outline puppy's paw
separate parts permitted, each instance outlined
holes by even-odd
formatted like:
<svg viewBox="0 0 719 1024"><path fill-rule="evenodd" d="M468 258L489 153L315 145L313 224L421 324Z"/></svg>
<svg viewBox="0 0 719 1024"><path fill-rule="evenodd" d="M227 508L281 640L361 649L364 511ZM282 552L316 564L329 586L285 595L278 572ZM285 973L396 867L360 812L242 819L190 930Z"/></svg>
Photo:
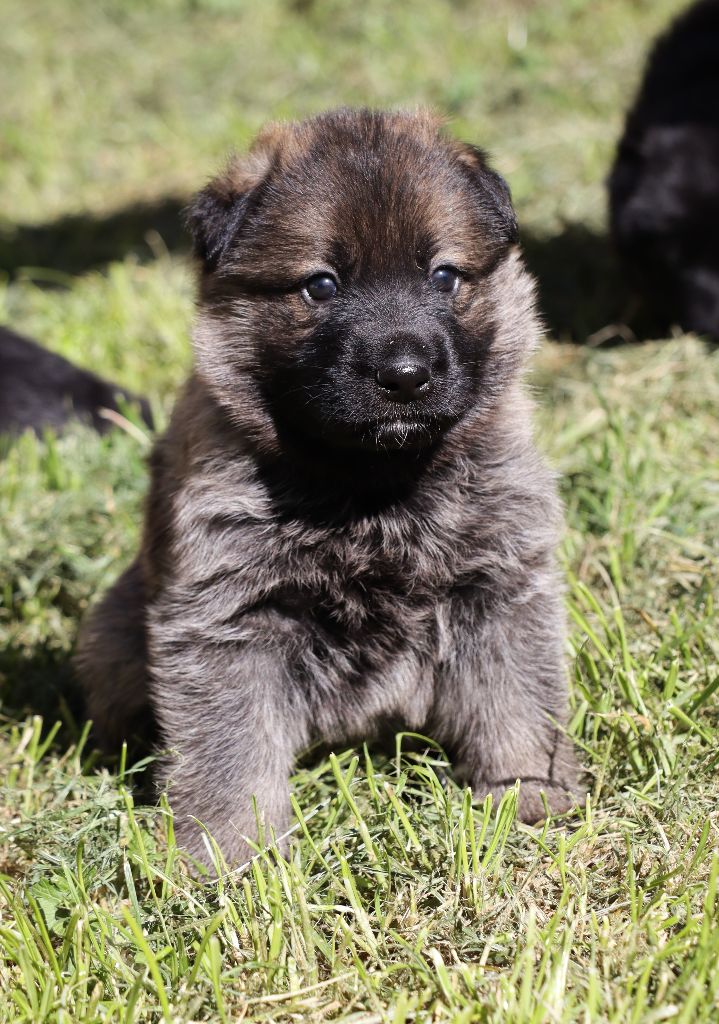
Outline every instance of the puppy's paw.
<svg viewBox="0 0 719 1024"><path fill-rule="evenodd" d="M545 820L549 815L554 816L563 814L571 810L578 803L575 795L569 790L560 785L532 780L520 781L520 787L517 812L518 819L527 824L535 824Z"/></svg>
<svg viewBox="0 0 719 1024"><path fill-rule="evenodd" d="M549 815L554 816L564 814L577 805L577 797L571 790L557 783L533 778L524 780L519 778L520 786L517 810L517 818L525 824L535 824L545 820ZM472 787L474 800L482 800L488 793L492 795L495 807L512 785L508 781L500 783L476 782Z"/></svg>

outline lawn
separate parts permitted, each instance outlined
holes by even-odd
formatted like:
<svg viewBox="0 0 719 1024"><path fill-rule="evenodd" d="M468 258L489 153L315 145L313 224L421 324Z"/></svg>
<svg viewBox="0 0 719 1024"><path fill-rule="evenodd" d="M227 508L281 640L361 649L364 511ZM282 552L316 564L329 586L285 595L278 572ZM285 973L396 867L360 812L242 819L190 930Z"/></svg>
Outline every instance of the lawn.
<svg viewBox="0 0 719 1024"><path fill-rule="evenodd" d="M542 447L561 474L569 524L562 550L570 623L571 731L586 770L588 797L581 811L536 830L516 823L512 793L498 806L474 806L446 772L442 752L386 756L353 750L300 767L294 781L296 834L288 860L269 849L246 872L213 883L192 878L174 844L169 808L148 798L142 765L101 761L88 738L69 662L80 616L130 557L137 540L150 439L140 428L100 438L78 426L60 438L0 440L0 1022L352 1021L559 1022L715 1022L719 1017L719 353L695 337L647 338L621 325L627 305L605 235L604 179L649 40L681 6L676 0L518 0L351 4L342 0L101 0L5 0L0 48L0 319L69 357L150 395L160 427L188 364L193 287L177 210L233 147L244 147L264 119L304 115L334 104L431 105L446 113L453 131L486 147L513 187L529 262L538 274L549 336L532 369Z"/></svg>

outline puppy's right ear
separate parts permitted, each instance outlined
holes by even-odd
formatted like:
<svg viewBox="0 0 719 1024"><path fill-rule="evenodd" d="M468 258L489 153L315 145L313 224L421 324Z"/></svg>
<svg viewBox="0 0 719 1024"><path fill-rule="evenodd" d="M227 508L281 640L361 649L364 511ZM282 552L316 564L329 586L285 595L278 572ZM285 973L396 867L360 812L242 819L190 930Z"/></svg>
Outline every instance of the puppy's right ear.
<svg viewBox="0 0 719 1024"><path fill-rule="evenodd" d="M271 165L270 153L260 151L243 158L232 158L225 170L198 193L185 212L185 221L193 240L193 250L206 272L214 271L240 229L253 193L266 177Z"/></svg>
<svg viewBox="0 0 719 1024"><path fill-rule="evenodd" d="M475 188L482 209L490 215L495 223L498 237L503 242L511 244L518 242L519 232L508 183L489 166L484 151L473 145L461 142L456 144L456 155L465 172L469 174Z"/></svg>

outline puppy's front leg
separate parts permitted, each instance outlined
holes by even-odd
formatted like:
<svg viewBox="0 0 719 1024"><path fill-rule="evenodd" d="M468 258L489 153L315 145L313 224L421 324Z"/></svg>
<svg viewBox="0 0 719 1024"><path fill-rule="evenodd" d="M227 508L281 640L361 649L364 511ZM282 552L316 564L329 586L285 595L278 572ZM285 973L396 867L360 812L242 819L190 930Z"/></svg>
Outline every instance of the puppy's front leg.
<svg viewBox="0 0 719 1024"><path fill-rule="evenodd" d="M567 719L566 678L562 655L562 620L559 602L553 594L534 591L534 595L489 613L479 611L483 603L458 597L448 607L447 624L449 638L437 685L436 732L453 757L457 775L470 784L477 800L490 793L497 799L520 778L519 818L531 824L546 817L543 794L552 813L561 813L572 807L578 772L573 749L561 730Z"/></svg>
<svg viewBox="0 0 719 1024"><path fill-rule="evenodd" d="M253 853L247 840L271 839L271 830L279 837L287 829L290 815L289 780L294 755L305 742L306 722L297 692L291 688L284 654L246 643L205 644L165 639L152 645L153 678L152 695L163 742L170 751L160 771L160 782L167 784L179 844L203 862L209 860L201 829L193 819L198 819L217 841L227 862L236 865L246 862ZM254 806L260 819L260 836Z"/></svg>

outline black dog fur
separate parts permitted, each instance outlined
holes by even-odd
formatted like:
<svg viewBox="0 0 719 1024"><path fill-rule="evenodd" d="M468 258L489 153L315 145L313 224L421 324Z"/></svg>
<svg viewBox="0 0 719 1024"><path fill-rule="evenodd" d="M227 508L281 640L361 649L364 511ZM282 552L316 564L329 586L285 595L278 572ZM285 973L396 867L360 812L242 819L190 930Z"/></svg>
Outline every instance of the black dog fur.
<svg viewBox="0 0 719 1024"><path fill-rule="evenodd" d="M43 348L35 342L0 325L0 433L18 434L28 429L40 434L44 429L60 430L73 418L86 421L102 434L112 427L112 421L102 413L106 410L119 412L118 397L129 403L139 404L143 419L148 426L152 427L152 416L148 402L86 370L81 369L59 355Z"/></svg>
<svg viewBox="0 0 719 1024"><path fill-rule="evenodd" d="M637 99L628 116L609 183L611 232L631 284L646 301L650 318L661 331L675 324L719 340L719 1L703 0L689 8L657 42L651 54Z"/></svg>

